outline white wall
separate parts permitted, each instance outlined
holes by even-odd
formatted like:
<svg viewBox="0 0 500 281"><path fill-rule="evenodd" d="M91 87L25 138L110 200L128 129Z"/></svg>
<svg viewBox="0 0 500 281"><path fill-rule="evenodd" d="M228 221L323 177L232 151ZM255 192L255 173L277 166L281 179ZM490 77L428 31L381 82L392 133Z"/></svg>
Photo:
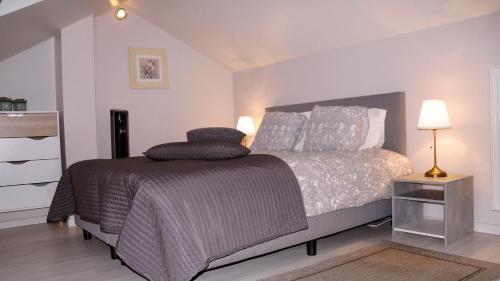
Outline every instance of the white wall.
<svg viewBox="0 0 500 281"><path fill-rule="evenodd" d="M56 110L56 97L54 53L54 39L50 39L35 46L25 51L0 62L0 96L4 96L14 98L24 98L28 100L28 110L39 111Z"/></svg>
<svg viewBox="0 0 500 281"><path fill-rule="evenodd" d="M163 142L184 140L186 131L195 127L212 126L234 126L233 117L232 72L214 62L140 17L130 13L126 21L117 21L110 12L95 18L90 16L62 29L60 38L57 38L59 46L55 51L55 40L51 39L6 60L0 62L0 96L21 97L28 99L28 110L53 110L60 109L64 123L64 144L67 166L77 161L99 157L110 158L110 145L109 108L121 108L129 110L130 122L130 143L132 155L139 155L149 147ZM128 47L166 48L168 52L170 84L170 89L152 90L129 89L129 72ZM61 94L58 101L60 105L56 106L56 84L60 82ZM56 77L56 60L60 67L60 77Z"/></svg>
<svg viewBox="0 0 500 281"><path fill-rule="evenodd" d="M447 102L453 129L438 131L438 161L443 169L453 174L472 174L475 178L475 221L477 230L500 232L500 212L491 211L490 128L489 101L489 67L500 65L500 37L497 30L500 25L500 13L442 27L369 42L347 48L335 49L302 58L236 73L234 77L235 115L254 115L258 124L266 106L287 104L397 91L406 91L408 157L413 161L416 171L424 171L432 166L431 136L429 132L416 130L420 105L424 99L441 98Z"/></svg>
<svg viewBox="0 0 500 281"><path fill-rule="evenodd" d="M78 161L97 158L96 115L95 106L94 41L94 16L89 16L61 30L61 58L62 86L62 99L64 123L64 137L66 161L67 166Z"/></svg>
<svg viewBox="0 0 500 281"><path fill-rule="evenodd" d="M232 72L217 64L134 13L130 13L125 21L117 21L110 12L95 18L95 54L96 100L98 151L99 157L109 158L111 154L109 116L109 109L127 109L129 114L130 150L132 155L139 155L150 147L160 143L185 140L185 132L191 128L206 126L234 126L233 115ZM131 89L129 85L129 60L128 47L157 48L166 48L168 52L170 89Z"/></svg>

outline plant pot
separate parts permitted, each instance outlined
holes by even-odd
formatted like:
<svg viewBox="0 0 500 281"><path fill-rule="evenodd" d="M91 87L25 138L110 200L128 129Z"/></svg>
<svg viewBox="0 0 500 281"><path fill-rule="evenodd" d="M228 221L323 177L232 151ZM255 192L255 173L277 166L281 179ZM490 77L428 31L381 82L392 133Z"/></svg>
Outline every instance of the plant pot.
<svg viewBox="0 0 500 281"><path fill-rule="evenodd" d="M8 101L0 101L0 111L12 111L12 102Z"/></svg>
<svg viewBox="0 0 500 281"><path fill-rule="evenodd" d="M27 102L13 102L12 105L12 110L15 111L26 111L27 109Z"/></svg>

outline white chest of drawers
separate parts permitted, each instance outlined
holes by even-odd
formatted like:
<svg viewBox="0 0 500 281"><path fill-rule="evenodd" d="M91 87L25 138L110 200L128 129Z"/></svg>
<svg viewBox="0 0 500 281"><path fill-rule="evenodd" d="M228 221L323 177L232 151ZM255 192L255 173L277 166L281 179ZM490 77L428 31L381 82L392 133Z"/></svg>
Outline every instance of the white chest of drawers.
<svg viewBox="0 0 500 281"><path fill-rule="evenodd" d="M60 145L58 112L0 112L0 228L43 222L44 221L62 171Z"/></svg>

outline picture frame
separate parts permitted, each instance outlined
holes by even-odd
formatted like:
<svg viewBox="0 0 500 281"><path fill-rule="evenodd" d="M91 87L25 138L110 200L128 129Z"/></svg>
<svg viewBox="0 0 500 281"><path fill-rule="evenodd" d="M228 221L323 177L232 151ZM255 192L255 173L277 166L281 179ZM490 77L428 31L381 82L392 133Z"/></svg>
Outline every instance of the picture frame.
<svg viewBox="0 0 500 281"><path fill-rule="evenodd" d="M166 49L143 48L129 48L130 81L130 87L133 89L165 89L169 88L168 66L167 51Z"/></svg>

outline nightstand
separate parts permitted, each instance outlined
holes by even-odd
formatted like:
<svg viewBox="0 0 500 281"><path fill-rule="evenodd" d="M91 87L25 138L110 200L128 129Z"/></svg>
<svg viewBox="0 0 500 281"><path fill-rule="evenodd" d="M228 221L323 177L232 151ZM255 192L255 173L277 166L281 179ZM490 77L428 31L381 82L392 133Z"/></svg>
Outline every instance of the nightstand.
<svg viewBox="0 0 500 281"><path fill-rule="evenodd" d="M424 174L414 174L401 177L392 180L393 194L392 208L393 218L393 236L403 233L409 233L433 237L443 239L446 246L451 243L473 233L474 204L473 193L473 176L457 176L453 175L442 178L433 178L425 177ZM437 219L425 218L423 213L424 203L442 205L444 210L443 219Z"/></svg>

